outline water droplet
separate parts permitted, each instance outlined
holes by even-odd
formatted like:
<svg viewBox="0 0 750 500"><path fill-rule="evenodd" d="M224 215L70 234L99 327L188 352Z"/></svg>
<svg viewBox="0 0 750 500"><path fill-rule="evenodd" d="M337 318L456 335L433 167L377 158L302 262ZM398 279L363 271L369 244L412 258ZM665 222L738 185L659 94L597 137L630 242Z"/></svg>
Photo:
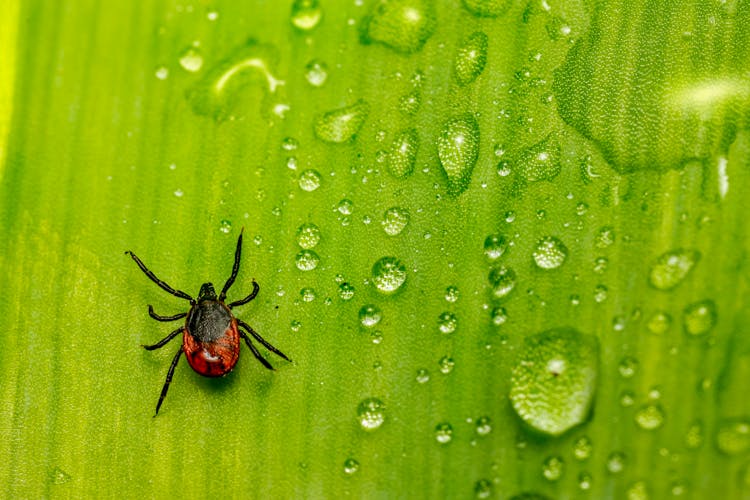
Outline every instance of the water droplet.
<svg viewBox="0 0 750 500"><path fill-rule="evenodd" d="M552 133L544 139L531 147L521 154L518 163L518 170L523 179L529 182L554 179L561 172L561 157L560 144L556 134Z"/></svg>
<svg viewBox="0 0 750 500"><path fill-rule="evenodd" d="M480 17L496 17L504 13L511 4L511 0L463 0L464 7L473 14Z"/></svg>
<svg viewBox="0 0 750 500"><path fill-rule="evenodd" d="M445 300L450 303L454 303L458 301L460 295L459 290L456 286L451 285L446 288L444 296Z"/></svg>
<svg viewBox="0 0 750 500"><path fill-rule="evenodd" d="M453 435L453 429L450 423L444 422L436 425L435 431L435 437L438 443L445 445L451 442Z"/></svg>
<svg viewBox="0 0 750 500"><path fill-rule="evenodd" d="M739 418L733 419L726 419L720 422L716 434L716 443L719 451L727 455L738 455L750 449L750 420Z"/></svg>
<svg viewBox="0 0 750 500"><path fill-rule="evenodd" d="M218 18L219 17L219 13L216 11L209 11L207 14L207 19L210 21L216 21Z"/></svg>
<svg viewBox="0 0 750 500"><path fill-rule="evenodd" d="M468 188L473 170L477 162L479 152L480 136L478 123L472 115L467 114L450 119L445 123L437 140L437 146L439 159L448 179L448 192L455 196L459 195Z"/></svg>
<svg viewBox="0 0 750 500"><path fill-rule="evenodd" d="M548 270L558 268L563 264L567 257L568 251L565 245L558 238L551 236L545 236L537 242L533 255L534 261L539 268Z"/></svg>
<svg viewBox="0 0 750 500"><path fill-rule="evenodd" d="M49 478L52 483L56 485L60 485L69 482L72 478L71 476L59 467L56 467L50 471Z"/></svg>
<svg viewBox="0 0 750 500"><path fill-rule="evenodd" d="M359 469L360 465L358 461L353 458L347 458L344 463L344 473L351 476L356 473Z"/></svg>
<svg viewBox="0 0 750 500"><path fill-rule="evenodd" d="M354 206L351 200L345 198L340 201L337 206L336 209L340 214L345 215L352 215Z"/></svg>
<svg viewBox="0 0 750 500"><path fill-rule="evenodd" d="M549 481L555 481L559 480L562 476L564 472L564 462L562 458L558 456L550 456L544 461L542 471L544 477Z"/></svg>
<svg viewBox="0 0 750 500"><path fill-rule="evenodd" d="M485 479L480 479L475 483L474 492L476 498L481 499L486 499L491 497L493 492L492 484L489 480Z"/></svg>
<svg viewBox="0 0 750 500"><path fill-rule="evenodd" d="M572 328L567 327L549 330L527 337L517 363L512 372L510 398L514 409L524 421L538 431L556 436L581 423L588 417L597 382L599 359L599 343L595 336L583 334Z"/></svg>
<svg viewBox="0 0 750 500"><path fill-rule="evenodd" d="M382 318L382 314L380 309L376 306L372 304L362 306L359 312L359 318L360 322L363 326L368 328L373 327L379 323Z"/></svg>
<svg viewBox="0 0 750 500"><path fill-rule="evenodd" d="M661 254L651 268L649 275L649 283L654 287L660 290L669 290L675 287L681 283L689 273L700 258L700 253L694 250L678 249Z"/></svg>
<svg viewBox="0 0 750 500"><path fill-rule="evenodd" d="M281 146L282 150L290 152L296 150L299 146L299 142L293 137L285 137L282 139Z"/></svg>
<svg viewBox="0 0 750 500"><path fill-rule="evenodd" d="M448 375L447 374L451 373L455 365L455 361L451 357L446 355L441 358L438 362L440 369L441 373Z"/></svg>
<svg viewBox="0 0 750 500"><path fill-rule="evenodd" d="M427 383L430 379L429 371L426 369L422 368L417 370L416 379L417 382L421 384Z"/></svg>
<svg viewBox="0 0 750 500"><path fill-rule="evenodd" d="M339 295L341 299L346 301L350 300L354 297L355 293L355 287L347 282L342 282L339 286Z"/></svg>
<svg viewBox="0 0 750 500"><path fill-rule="evenodd" d="M487 416L482 416L476 419L475 425L475 429L476 433L480 436L485 436L489 434L492 430L491 419Z"/></svg>
<svg viewBox="0 0 750 500"><path fill-rule="evenodd" d="M184 194L184 192L182 190L178 188L173 193L176 197L181 198Z"/></svg>
<svg viewBox="0 0 750 500"><path fill-rule="evenodd" d="M388 154L388 168L392 175L397 178L402 179L410 175L413 171L420 143L419 136L415 128L410 128L403 131L396 136L390 147Z"/></svg>
<svg viewBox="0 0 750 500"><path fill-rule="evenodd" d="M321 181L321 177L320 173L313 169L307 169L300 173L298 181L299 186L303 191L310 192L314 191L320 187Z"/></svg>
<svg viewBox="0 0 750 500"><path fill-rule="evenodd" d="M615 241L615 234L614 229L610 226L603 226L598 231L595 244L599 248L606 248L612 245Z"/></svg>
<svg viewBox="0 0 750 500"><path fill-rule="evenodd" d="M593 297L596 303L601 303L607 300L608 294L608 288L604 285L600 284L595 287Z"/></svg>
<svg viewBox="0 0 750 500"><path fill-rule="evenodd" d="M309 31L315 28L321 20L322 12L318 0L295 0L292 6L291 13L291 23L298 29L304 31Z"/></svg>
<svg viewBox="0 0 750 500"><path fill-rule="evenodd" d="M499 266L491 270L489 274L489 282L492 288L492 293L495 298L500 299L509 295L516 285L516 275L512 268L505 266Z"/></svg>
<svg viewBox="0 0 750 500"><path fill-rule="evenodd" d="M662 426L664 419L664 413L660 405L648 404L639 409L634 416L635 420L639 427L645 430L655 430Z"/></svg>
<svg viewBox="0 0 750 500"><path fill-rule="evenodd" d="M484 240L484 253L488 260L493 261L501 257L506 251L508 246L506 238L501 234L491 234Z"/></svg>
<svg viewBox="0 0 750 500"><path fill-rule="evenodd" d="M302 325L302 323L298 320L292 320L290 324L291 329L293 332L297 332L301 329Z"/></svg>
<svg viewBox="0 0 750 500"><path fill-rule="evenodd" d="M371 431L378 429L385 422L385 405L379 398L367 398L359 403L357 411L359 421L361 426L364 430Z"/></svg>
<svg viewBox="0 0 750 500"><path fill-rule="evenodd" d="M303 288L300 292L301 297L304 302L311 302L315 300L316 296L315 290L312 288Z"/></svg>
<svg viewBox="0 0 750 500"><path fill-rule="evenodd" d="M706 334L713 328L717 320L716 304L711 300L705 300L688 305L683 312L683 322L685 331L690 335L697 336Z"/></svg>
<svg viewBox="0 0 750 500"><path fill-rule="evenodd" d="M155 74L156 78L160 80L165 80L169 77L169 72L168 68L164 66L161 66L156 69Z"/></svg>
<svg viewBox="0 0 750 500"><path fill-rule="evenodd" d="M623 471L625 466L625 455L621 452L612 452L607 459L607 470L612 474L617 474Z"/></svg>
<svg viewBox="0 0 750 500"><path fill-rule="evenodd" d="M426 0L381 0L374 3L372 9L368 15L362 19L360 34L360 40L362 44L381 43L398 52L405 53L410 53L420 50L426 41L434 32L436 25L436 19L433 2Z"/></svg>
<svg viewBox="0 0 750 500"><path fill-rule="evenodd" d="M491 321L494 326L498 327L506 323L508 318L507 312L505 308L501 307L494 307L491 312Z"/></svg>
<svg viewBox="0 0 750 500"><path fill-rule="evenodd" d="M311 250L305 249L298 253L295 258L295 263L297 268L302 271L309 271L314 270L317 266L319 262L320 258L315 252Z"/></svg>
<svg viewBox="0 0 750 500"><path fill-rule="evenodd" d="M406 267L400 260L394 257L383 257L374 264L372 270L372 279L375 286L378 291L384 294L392 294L399 290L406 280Z"/></svg>
<svg viewBox="0 0 750 500"><path fill-rule="evenodd" d="M594 264L593 271L597 274L603 274L606 270L608 266L609 262L607 258L600 256L595 259Z"/></svg>
<svg viewBox="0 0 750 500"><path fill-rule="evenodd" d="M633 357L629 356L624 358L623 358L618 366L619 374L624 378L631 378L635 373L637 369L638 365L638 360Z"/></svg>
<svg viewBox="0 0 750 500"><path fill-rule="evenodd" d="M576 459L580 461L586 460L590 457L593 450L593 445L590 439L586 436L582 436L575 441L573 445L573 454Z"/></svg>
<svg viewBox="0 0 750 500"><path fill-rule="evenodd" d="M647 327L650 332L656 335L660 335L664 333L670 328L672 319L670 315L662 311L656 311L650 318L647 323Z"/></svg>
<svg viewBox="0 0 750 500"><path fill-rule="evenodd" d="M579 474L578 479L578 486L581 490L585 491L589 491L592 485L593 477L587 472L584 471Z"/></svg>
<svg viewBox="0 0 750 500"><path fill-rule="evenodd" d="M223 233L227 234L231 232L232 225L230 221L226 220L221 220L219 230Z"/></svg>
<svg viewBox="0 0 750 500"><path fill-rule="evenodd" d="M364 123L370 111L370 105L365 101L361 99L352 105L332 110L324 113L315 119L314 128L316 136L325 142L332 143L343 143L349 141L354 138Z"/></svg>
<svg viewBox="0 0 750 500"><path fill-rule="evenodd" d="M626 492L627 500L648 500L649 498L648 490L645 482L641 481L637 481L630 486Z"/></svg>
<svg viewBox="0 0 750 500"><path fill-rule="evenodd" d="M320 229L313 223L308 222L299 226L296 235L297 242L302 249L312 249L319 243L321 236Z"/></svg>
<svg viewBox="0 0 750 500"><path fill-rule="evenodd" d="M453 66L457 82L460 86L464 86L473 82L482 72L487 62L488 38L484 32L480 31L476 31L469 36L458 50L455 57Z"/></svg>
<svg viewBox="0 0 750 500"><path fill-rule="evenodd" d="M328 68L325 62L318 60L312 60L305 66L305 77L309 84L315 87L320 87L324 85L328 76Z"/></svg>
<svg viewBox="0 0 750 500"><path fill-rule="evenodd" d="M457 327L458 322L457 318L454 313L448 312L444 312L439 315L438 320L438 327L440 331L445 334L449 334L454 333Z"/></svg>
<svg viewBox="0 0 750 500"><path fill-rule="evenodd" d="M399 101L399 108L404 114L412 116L417 113L421 104L421 94L419 90L416 89L402 96Z"/></svg>
<svg viewBox="0 0 750 500"><path fill-rule="evenodd" d="M179 61L180 66L185 70L192 73L198 72L202 68L203 62L203 58L198 48L194 46L189 46L180 54Z"/></svg>

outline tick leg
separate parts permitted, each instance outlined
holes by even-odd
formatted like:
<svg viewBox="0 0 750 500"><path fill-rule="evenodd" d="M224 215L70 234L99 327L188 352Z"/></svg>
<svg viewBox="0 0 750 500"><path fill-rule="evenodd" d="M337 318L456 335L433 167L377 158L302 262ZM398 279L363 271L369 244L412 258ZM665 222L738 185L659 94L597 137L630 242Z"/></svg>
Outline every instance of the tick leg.
<svg viewBox="0 0 750 500"><path fill-rule="evenodd" d="M189 300L193 305L196 301L188 294L182 291L174 289L166 283L155 276L135 254L130 251L126 251L125 253L131 256L141 270L146 274L149 279L155 283L161 288L171 294L178 297Z"/></svg>
<svg viewBox="0 0 750 500"><path fill-rule="evenodd" d="M227 292L234 282L238 273L240 265L241 250L242 244L242 238L244 227L241 230L241 231L239 236L235 253L235 258L233 267L231 275L225 284L221 292L219 297L219 301L224 301L226 297Z"/></svg>
<svg viewBox="0 0 750 500"><path fill-rule="evenodd" d="M158 321L165 322L174 321L185 317L188 313L182 313L171 316L162 316L155 313L152 306L148 305L150 317Z"/></svg>
<svg viewBox="0 0 750 500"><path fill-rule="evenodd" d="M244 332L240 332L241 337L243 338L246 344L252 352L255 357L269 370L275 370L271 364L264 358L253 344L249 338Z"/></svg>
<svg viewBox="0 0 750 500"><path fill-rule="evenodd" d="M170 333L170 334L166 337L157 343L153 345L141 345L147 350L154 350L162 347L174 338L174 337L183 332L184 328L185 327L181 327Z"/></svg>
<svg viewBox="0 0 750 500"><path fill-rule="evenodd" d="M243 299L227 304L230 309L237 306L243 305L252 300L256 297L258 293L260 288L258 284L253 280L253 290L248 296Z"/></svg>
<svg viewBox="0 0 750 500"><path fill-rule="evenodd" d="M156 407L154 418L157 416L161 405L167 394L168 390L170 384L177 364L183 351L183 347L181 346L173 359L166 377L165 383L162 389L160 397Z"/></svg>
<svg viewBox="0 0 750 500"><path fill-rule="evenodd" d="M254 338L270 351L276 354L286 360L292 362L287 356L265 340L245 322L239 319L237 319L238 324L254 337ZM249 346L249 340L244 333L240 332L246 340Z"/></svg>

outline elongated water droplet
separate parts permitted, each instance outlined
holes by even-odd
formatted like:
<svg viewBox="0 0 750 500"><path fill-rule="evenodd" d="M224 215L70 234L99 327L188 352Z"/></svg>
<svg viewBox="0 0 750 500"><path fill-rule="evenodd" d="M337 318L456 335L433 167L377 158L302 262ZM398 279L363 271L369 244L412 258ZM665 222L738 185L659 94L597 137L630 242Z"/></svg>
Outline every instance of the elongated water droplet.
<svg viewBox="0 0 750 500"><path fill-rule="evenodd" d="M690 272L700 258L700 253L694 250L678 249L661 254L651 268L649 275L649 283L655 288L662 290L669 290L680 284Z"/></svg>
<svg viewBox="0 0 750 500"><path fill-rule="evenodd" d="M511 3L511 0L463 0L464 6L473 14L480 17L496 17L502 14L507 10Z"/></svg>
<svg viewBox="0 0 750 500"><path fill-rule="evenodd" d="M377 429L385 422L385 405L379 398L368 398L360 402L357 411L359 421L363 430L372 431Z"/></svg>
<svg viewBox="0 0 750 500"><path fill-rule="evenodd" d="M364 123L369 113L370 108L368 103L361 99L352 105L329 111L319 116L315 121L314 130L317 137L326 142L333 143L343 143L348 141L355 137Z"/></svg>
<svg viewBox="0 0 750 500"><path fill-rule="evenodd" d="M400 260L394 257L383 257L376 262L372 269L372 278L376 288L380 292L384 294L391 294L396 292L404 283L406 279L406 267Z"/></svg>
<svg viewBox="0 0 750 500"><path fill-rule="evenodd" d="M438 155L442 166L448 178L448 192L456 197L469 187L472 172L477 162L480 142L480 135L478 123L472 115L466 114L449 120L445 123L437 140Z"/></svg>
<svg viewBox="0 0 750 500"><path fill-rule="evenodd" d="M525 422L538 431L556 436L581 423L587 418L596 388L599 362L599 340L594 336L583 334L572 328L566 327L546 331L527 337L518 361L512 372L510 398L514 409Z"/></svg>
<svg viewBox="0 0 750 500"><path fill-rule="evenodd" d="M362 44L381 43L398 52L405 53L410 53L420 50L426 41L434 32L436 25L435 7L431 0L380 0L373 3L372 9L368 15L362 19L360 31L360 40Z"/></svg>
<svg viewBox="0 0 750 500"><path fill-rule="evenodd" d="M491 234L485 239L484 246L484 253L488 260L493 261L501 257L507 249L508 245L507 241L504 235L500 234Z"/></svg>
<svg viewBox="0 0 750 500"><path fill-rule="evenodd" d="M396 137L391 145L388 155L388 168L392 175L397 178L404 178L409 176L413 171L420 143L418 134L415 128L410 128L403 131Z"/></svg>
<svg viewBox="0 0 750 500"><path fill-rule="evenodd" d="M518 170L522 178L528 182L534 182L544 180L552 180L560 173L561 169L560 156L561 158L560 144L556 134L552 133L544 139L531 147L521 154L518 163Z"/></svg>
<svg viewBox="0 0 750 500"><path fill-rule="evenodd" d="M488 41L487 35L481 31L476 31L469 36L458 50L454 59L454 72L459 85L464 86L473 82L483 71L487 61Z"/></svg>
<svg viewBox="0 0 750 500"><path fill-rule="evenodd" d="M534 261L539 268L549 270L558 268L563 264L568 255L568 251L565 245L558 238L551 236L545 236L537 242L533 255Z"/></svg>
<svg viewBox="0 0 750 500"><path fill-rule="evenodd" d="M295 0L292 5L291 14L291 23L298 29L304 31L309 31L315 28L322 18L322 12L318 0Z"/></svg>
<svg viewBox="0 0 750 500"><path fill-rule="evenodd" d="M742 418L737 418L733 419L727 419L720 422L718 428L716 436L716 443L719 451L727 455L738 455L750 449L750 420Z"/></svg>
<svg viewBox="0 0 750 500"><path fill-rule="evenodd" d="M505 297L511 293L516 284L516 274L511 267L503 266L499 266L491 270L489 274L489 282L492 289L492 293L495 298L500 299Z"/></svg>
<svg viewBox="0 0 750 500"><path fill-rule="evenodd" d="M716 304L711 300L705 300L688 305L683 312L683 322L686 333L693 336L703 335L711 331L717 320Z"/></svg>

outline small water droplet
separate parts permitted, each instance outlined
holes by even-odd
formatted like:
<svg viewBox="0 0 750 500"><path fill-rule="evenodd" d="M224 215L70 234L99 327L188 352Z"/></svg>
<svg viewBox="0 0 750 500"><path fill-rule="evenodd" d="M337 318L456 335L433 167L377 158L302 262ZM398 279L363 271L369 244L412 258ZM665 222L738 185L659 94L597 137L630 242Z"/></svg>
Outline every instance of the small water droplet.
<svg viewBox="0 0 750 500"><path fill-rule="evenodd" d="M371 431L375 430L382 426L385 420L385 405L380 399L372 397L360 402L357 409L358 418L361 426L364 430Z"/></svg>
<svg viewBox="0 0 750 500"><path fill-rule="evenodd" d="M662 290L669 290L674 288L682 282L690 272L700 258L700 253L693 250L679 249L667 252L658 257L656 261L651 267L649 274L649 283L655 288Z"/></svg>
<svg viewBox="0 0 750 500"><path fill-rule="evenodd" d="M339 295L341 299L346 301L350 300L354 297L355 293L355 287L347 282L343 282L339 284Z"/></svg>
<svg viewBox="0 0 750 500"><path fill-rule="evenodd" d="M342 215L347 216L353 214L354 205L351 200L345 198L340 201L335 209Z"/></svg>
<svg viewBox="0 0 750 500"><path fill-rule="evenodd" d="M303 191L310 192L314 191L320 187L321 183L321 177L320 173L313 169L306 169L300 173L298 181L299 186Z"/></svg>
<svg viewBox="0 0 750 500"><path fill-rule="evenodd" d="M445 300L450 303L454 303L458 300L460 295L459 290L455 285L451 285L446 288L444 296Z"/></svg>
<svg viewBox="0 0 750 500"><path fill-rule="evenodd" d="M492 234L487 236L484 242L484 254L489 261L494 261L501 257L506 251L508 246L506 238L501 234Z"/></svg>
<svg viewBox="0 0 750 500"><path fill-rule="evenodd" d="M596 244L597 248L606 248L612 245L615 241L615 229L611 226L604 226L600 228L596 236Z"/></svg>
<svg viewBox="0 0 750 500"><path fill-rule="evenodd" d="M374 3L369 14L362 19L360 33L360 40L362 44L380 43L398 52L406 54L419 51L435 30L436 24L435 6L432 2L425 0L383 0Z"/></svg>
<svg viewBox="0 0 750 500"><path fill-rule="evenodd" d="M227 234L231 232L232 225L230 221L226 220L221 220L219 230L223 233Z"/></svg>
<svg viewBox="0 0 750 500"><path fill-rule="evenodd" d="M60 485L69 482L72 478L71 476L59 467L56 467L50 471L49 478L52 483L56 485Z"/></svg>
<svg viewBox="0 0 750 500"><path fill-rule="evenodd" d="M492 430L491 419L487 416L482 416L476 419L475 425L475 429L476 433L480 436L485 436L489 434Z"/></svg>
<svg viewBox="0 0 750 500"><path fill-rule="evenodd" d="M630 486L626 492L627 500L648 500L649 498L648 490L645 482L641 481L637 481Z"/></svg>
<svg viewBox="0 0 750 500"><path fill-rule="evenodd" d="M186 71L193 73L200 71L203 64L203 58L199 50L196 46L189 46L180 54L179 61L180 66Z"/></svg>
<svg viewBox="0 0 750 500"><path fill-rule="evenodd" d="M437 425L435 429L435 438L437 442L444 445L450 443L453 437L453 429L451 424L446 422L442 422Z"/></svg>
<svg viewBox="0 0 750 500"><path fill-rule="evenodd" d="M291 23L298 29L302 31L309 31L315 28L322 18L322 11L317 0L295 0L291 9Z"/></svg>
<svg viewBox="0 0 750 500"><path fill-rule="evenodd" d="M639 427L645 430L655 430L661 427L664 421L664 412L660 405L648 404L639 409L636 413L634 418Z"/></svg>
<svg viewBox="0 0 750 500"><path fill-rule="evenodd" d="M421 94L418 89L414 89L414 90L402 96L399 101L399 108L404 114L412 116L417 113L421 104Z"/></svg>
<svg viewBox="0 0 750 500"><path fill-rule="evenodd" d="M670 315L662 311L656 311L650 318L647 323L647 328L651 333L656 335L660 335L664 333L670 328L672 320Z"/></svg>
<svg viewBox="0 0 750 500"><path fill-rule="evenodd" d="M420 144L419 136L415 128L405 129L395 137L388 152L388 166L389 170L394 177L401 179L408 177L413 171L417 156Z"/></svg>
<svg viewBox="0 0 750 500"><path fill-rule="evenodd" d="M295 263L297 268L302 271L309 271L314 270L317 266L320 260L319 256L313 251L305 249L298 253L295 258Z"/></svg>
<svg viewBox="0 0 750 500"><path fill-rule="evenodd" d="M635 373L637 369L638 365L638 360L633 357L629 356L624 358L623 358L618 366L619 374L624 378L631 378Z"/></svg>
<svg viewBox="0 0 750 500"><path fill-rule="evenodd" d="M481 499L486 499L491 497L493 492L493 488L492 484L489 480L485 479L480 479L475 483L474 492L476 498Z"/></svg>
<svg viewBox="0 0 750 500"><path fill-rule="evenodd" d="M564 472L565 466L562 457L556 456L550 456L544 461L542 471L543 475L547 480L552 482L557 481L561 478Z"/></svg>
<svg viewBox="0 0 750 500"><path fill-rule="evenodd" d="M292 320L290 324L291 329L293 332L297 332L301 329L302 325L302 323L298 320Z"/></svg>
<svg viewBox="0 0 750 500"><path fill-rule="evenodd" d="M559 141L556 134L552 133L538 143L532 146L522 153L518 161L517 170L525 181L530 182L535 182L545 180L549 181L555 178L561 171L561 149Z"/></svg>
<svg viewBox="0 0 750 500"><path fill-rule="evenodd" d="M539 268L547 270L555 269L561 266L566 260L568 253L566 246L557 238L552 236L545 236L538 241L533 252L533 257L536 264Z"/></svg>
<svg viewBox="0 0 750 500"><path fill-rule="evenodd" d="M438 320L438 328L441 333L448 334L454 333L457 327L458 322L457 318L454 313L448 312L444 312L439 315Z"/></svg>
<svg viewBox="0 0 750 500"><path fill-rule="evenodd" d="M516 274L510 267L504 266L499 266L491 270L489 274L489 282L492 289L492 293L495 298L501 299L509 295L516 285Z"/></svg>
<svg viewBox="0 0 750 500"><path fill-rule="evenodd" d="M369 104L365 101L361 99L351 105L332 110L324 113L316 118L314 124L314 130L317 137L325 142L332 143L344 143L349 141L354 138L361 128L369 114L370 108Z"/></svg>
<svg viewBox="0 0 750 500"><path fill-rule="evenodd" d="M600 284L595 287L593 297L596 303L601 303L607 300L608 294L608 288L604 285Z"/></svg>
<svg viewBox="0 0 750 500"><path fill-rule="evenodd" d="M695 336L703 335L712 330L717 320L716 304L711 300L705 300L688 305L683 312L683 322L685 331L690 335Z"/></svg>
<svg viewBox="0 0 750 500"><path fill-rule="evenodd" d="M427 383L430 379L429 371L427 369L421 368L417 370L416 377L416 381L421 384Z"/></svg>
<svg viewBox="0 0 750 500"><path fill-rule="evenodd" d="M305 77L309 84L315 87L322 87L325 83L328 77L328 68L326 63L320 60L314 59L307 64L305 68Z"/></svg>
<svg viewBox="0 0 750 500"><path fill-rule="evenodd" d="M573 445L573 454L576 459L580 461L586 460L590 457L593 450L593 445L590 439L586 436L582 436L576 440Z"/></svg>
<svg viewBox="0 0 750 500"><path fill-rule="evenodd" d="M155 74L156 78L160 80L165 80L169 77L169 72L168 68L164 66L161 66L156 69Z"/></svg>
<svg viewBox="0 0 750 500"><path fill-rule="evenodd" d="M312 288L304 288L300 290L300 295L304 303L305 302L311 302L315 300L316 296L315 290Z"/></svg>
<svg viewBox="0 0 750 500"><path fill-rule="evenodd" d="M590 473L584 471L579 474L578 479L578 486L581 490L585 491L589 491L592 485L593 478Z"/></svg>
<svg viewBox="0 0 750 500"><path fill-rule="evenodd" d="M470 113L448 120L443 126L437 141L438 156L448 179L448 192L454 196L458 196L469 187L472 172L477 162L479 152L480 138L479 126L475 118Z"/></svg>
<svg viewBox="0 0 750 500"><path fill-rule="evenodd" d="M720 452L730 456L734 455L738 455L750 449L750 420L738 418L726 419L719 423L716 435L716 444Z"/></svg>
<svg viewBox="0 0 750 500"><path fill-rule="evenodd" d="M410 220L409 210L399 207L391 207L385 211L381 224L385 233L391 236L396 236L400 234L408 224Z"/></svg>
<svg viewBox="0 0 750 500"><path fill-rule="evenodd" d="M447 375L453 371L455 365L455 361L451 357L446 355L441 358L438 362L440 368L440 372Z"/></svg>
<svg viewBox="0 0 750 500"><path fill-rule="evenodd" d="M344 473L350 476L356 473L359 469L360 465L358 461L353 458L347 458L344 463Z"/></svg>
<svg viewBox="0 0 750 500"><path fill-rule="evenodd" d="M290 152L296 150L299 146L299 141L293 137L285 137L282 139L281 146L282 150Z"/></svg>
<svg viewBox="0 0 750 500"><path fill-rule="evenodd" d="M399 290L406 280L406 267L400 260L394 257L383 257L374 264L372 270L372 281L378 291L384 294L392 294Z"/></svg>
<svg viewBox="0 0 750 500"><path fill-rule="evenodd" d="M483 71L487 62L488 38L484 32L480 31L476 31L469 36L459 48L454 59L453 67L457 82L461 87L471 83L478 78Z"/></svg>
<svg viewBox="0 0 750 500"><path fill-rule="evenodd" d="M297 242L302 249L312 249L319 243L321 236L320 229L313 223L309 222L301 225L298 229L296 235Z"/></svg>
<svg viewBox="0 0 750 500"><path fill-rule="evenodd" d="M612 474L617 474L621 473L624 469L625 465L625 455L621 452L616 451L610 454L607 459L607 470Z"/></svg>
<svg viewBox="0 0 750 500"><path fill-rule="evenodd" d="M376 306L372 304L368 304L361 307L359 314L359 318L360 322L363 326L368 328L373 327L379 323L382 318L382 314L380 309Z"/></svg>

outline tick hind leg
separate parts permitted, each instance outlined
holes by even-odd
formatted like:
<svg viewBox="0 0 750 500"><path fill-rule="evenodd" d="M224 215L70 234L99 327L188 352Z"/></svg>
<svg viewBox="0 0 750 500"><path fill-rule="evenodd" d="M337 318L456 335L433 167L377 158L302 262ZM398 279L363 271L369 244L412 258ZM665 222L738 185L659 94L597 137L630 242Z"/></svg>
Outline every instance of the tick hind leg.
<svg viewBox="0 0 750 500"><path fill-rule="evenodd" d="M233 267L231 275L223 287L219 297L219 301L224 301L226 297L227 292L234 282L237 276L239 270L241 257L242 237L245 228L242 228L239 236L236 248L235 254L235 258Z"/></svg>
<svg viewBox="0 0 750 500"><path fill-rule="evenodd" d="M239 326L243 328L259 342L270 351L281 357L286 360L291 362L291 360L283 353L268 342L261 336L255 330L242 320L237 319ZM248 345L251 346L250 340L244 332L240 332L243 337ZM250 347L252 351L255 348ZM257 353L255 357L258 357Z"/></svg>
<svg viewBox="0 0 750 500"><path fill-rule="evenodd" d="M181 346L173 359L171 364L163 387L161 393L159 400L157 404L155 413L154 418L158 415L159 410L167 394L168 390L170 384L177 364L183 352L183 347Z"/></svg>
<svg viewBox="0 0 750 500"><path fill-rule="evenodd" d="M124 252L131 257L148 278L164 290L173 295L190 301L191 305L195 303L195 301L191 296L184 292L173 288L163 281L156 277L154 273L148 269L145 265L135 254L130 251Z"/></svg>

